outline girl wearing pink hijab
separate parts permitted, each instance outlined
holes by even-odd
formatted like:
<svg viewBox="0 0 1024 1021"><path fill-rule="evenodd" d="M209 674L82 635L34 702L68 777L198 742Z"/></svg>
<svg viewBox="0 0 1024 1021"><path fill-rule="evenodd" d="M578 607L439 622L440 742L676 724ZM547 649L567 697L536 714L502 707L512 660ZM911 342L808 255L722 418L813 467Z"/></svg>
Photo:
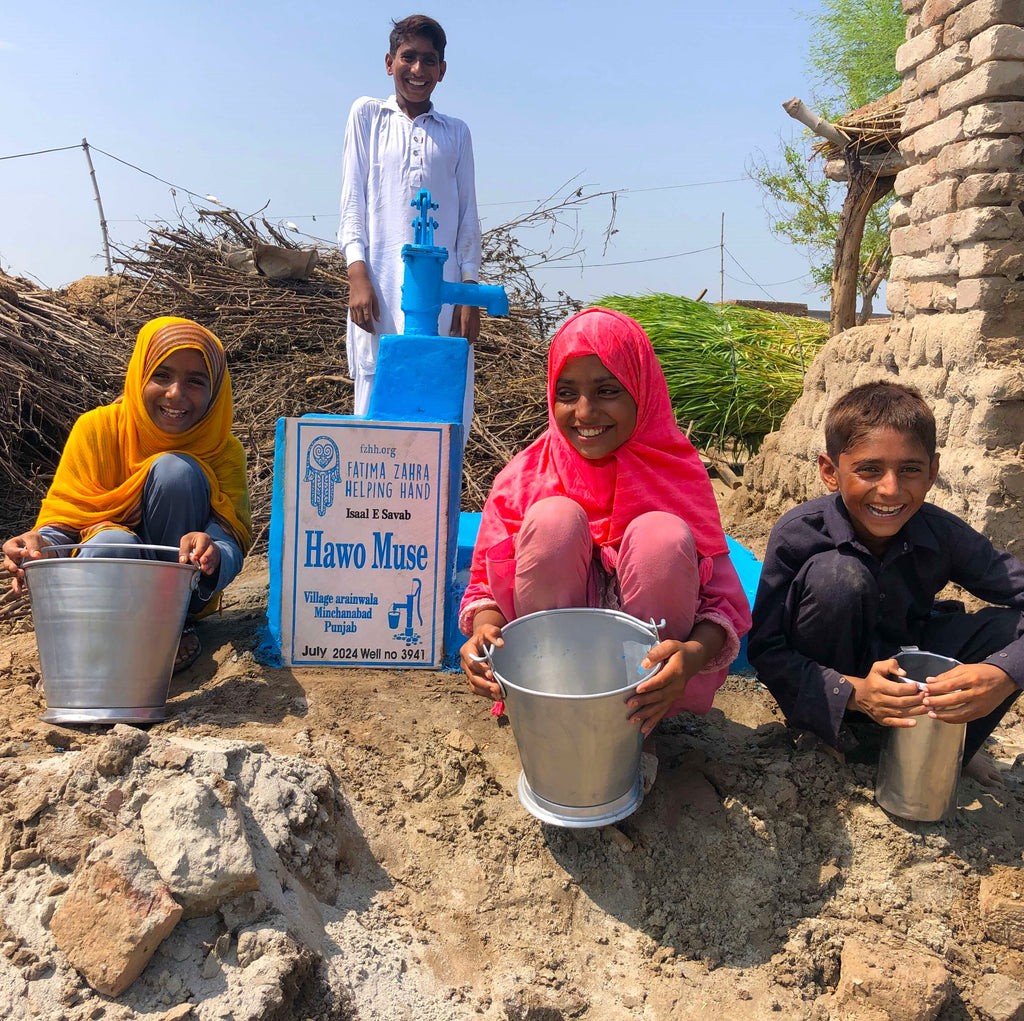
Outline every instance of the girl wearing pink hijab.
<svg viewBox="0 0 1024 1021"><path fill-rule="evenodd" d="M541 610L575 607L617 608L642 620L665 618L664 639L648 653L644 669L661 662L661 671L640 685L629 704L645 738L662 718L684 710L706 714L750 624L749 607L728 552L710 482L697 452L676 426L665 379L648 337L634 320L617 312L594 307L572 316L554 336L548 355L548 429L497 475L485 505L459 621L469 639L461 649L461 662L474 692L498 700L500 693L487 664L474 661L489 643L501 644L500 628L511 619Z"/></svg>

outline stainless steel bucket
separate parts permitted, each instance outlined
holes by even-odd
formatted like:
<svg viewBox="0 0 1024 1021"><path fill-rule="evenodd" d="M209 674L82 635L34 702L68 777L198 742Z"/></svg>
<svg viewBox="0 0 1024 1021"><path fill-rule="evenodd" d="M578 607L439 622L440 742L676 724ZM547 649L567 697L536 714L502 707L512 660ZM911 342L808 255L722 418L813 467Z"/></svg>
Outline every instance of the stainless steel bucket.
<svg viewBox="0 0 1024 1021"><path fill-rule="evenodd" d="M47 709L41 719L54 722L147 722L166 718L166 700L175 657L191 594L200 574L194 565L154 560L95 557L62 557L24 561L25 577L30 597ZM164 551L178 555L178 548L132 545L132 550Z"/></svg>
<svg viewBox="0 0 1024 1021"><path fill-rule="evenodd" d="M966 724L951 724L924 716L916 717L916 726L909 728L890 728L879 759L875 798L879 805L896 816L913 821L938 821L956 809L958 783L965 740ZM907 674L905 682L923 684L926 677L935 677L960 664L958 660L905 646L895 658Z"/></svg>
<svg viewBox="0 0 1024 1021"><path fill-rule="evenodd" d="M538 612L515 619L502 628L503 646L489 648L490 665L502 692L523 766L517 787L524 808L542 821L565 827L603 826L631 814L643 800L640 771L641 728L629 722L631 711L625 703L640 682L657 673L657 667L643 672L639 665L650 648L658 642L657 626L613 610L578 608Z"/></svg>

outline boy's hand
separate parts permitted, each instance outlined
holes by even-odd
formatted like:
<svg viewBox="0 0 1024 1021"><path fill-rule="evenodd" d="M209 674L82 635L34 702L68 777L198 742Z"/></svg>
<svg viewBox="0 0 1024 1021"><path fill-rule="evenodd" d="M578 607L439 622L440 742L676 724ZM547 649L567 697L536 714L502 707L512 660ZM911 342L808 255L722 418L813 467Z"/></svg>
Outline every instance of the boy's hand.
<svg viewBox="0 0 1024 1021"><path fill-rule="evenodd" d="M355 325L368 332L376 333L375 325L380 319L379 302L367 271L365 262L355 262L348 267L349 299L348 309L350 318Z"/></svg>
<svg viewBox="0 0 1024 1021"><path fill-rule="evenodd" d="M472 345L478 337L480 330L480 309L474 306L456 305L453 310L452 325L450 332L450 336L464 337Z"/></svg>
<svg viewBox="0 0 1024 1021"><path fill-rule="evenodd" d="M191 563L198 567L204 575L212 575L219 567L221 559L220 552L211 536L202 532L191 532L182 537L179 549L179 563Z"/></svg>
<svg viewBox="0 0 1024 1021"><path fill-rule="evenodd" d="M911 727L917 725L914 717L925 714L927 710L924 705L924 692L917 689L915 684L893 680L892 676L905 676L905 672L894 658L873 663L867 677L861 678L845 675L854 689L847 706L864 713L881 725L895 727Z"/></svg>
<svg viewBox="0 0 1024 1021"><path fill-rule="evenodd" d="M12 575L11 587L15 594L21 594L24 590L24 571L21 565L24 558L35 559L52 555L45 552L50 544L37 531L29 531L6 541L2 546L4 568Z"/></svg>
<svg viewBox="0 0 1024 1021"><path fill-rule="evenodd" d="M986 716L1017 690L1017 686L1005 671L991 664L982 663L960 665L933 678L926 678L924 701L929 717L951 723L965 723Z"/></svg>

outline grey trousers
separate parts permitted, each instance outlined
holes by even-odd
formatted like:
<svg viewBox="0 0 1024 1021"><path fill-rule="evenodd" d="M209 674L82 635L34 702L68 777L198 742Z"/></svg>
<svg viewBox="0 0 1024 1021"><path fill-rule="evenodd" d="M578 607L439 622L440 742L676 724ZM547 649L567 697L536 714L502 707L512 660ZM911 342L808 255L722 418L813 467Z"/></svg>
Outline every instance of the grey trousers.
<svg viewBox="0 0 1024 1021"><path fill-rule="evenodd" d="M104 529L81 546L78 556L157 559L177 563L178 553L131 548L141 545L160 545L178 548L182 537L189 532L205 531L211 516L209 482L197 461L188 455L177 453L166 453L156 458L150 469L141 498L142 521L134 532L121 529ZM190 600L189 613L198 613L216 590L216 578L211 578L201 587L207 591L205 597L196 590Z"/></svg>

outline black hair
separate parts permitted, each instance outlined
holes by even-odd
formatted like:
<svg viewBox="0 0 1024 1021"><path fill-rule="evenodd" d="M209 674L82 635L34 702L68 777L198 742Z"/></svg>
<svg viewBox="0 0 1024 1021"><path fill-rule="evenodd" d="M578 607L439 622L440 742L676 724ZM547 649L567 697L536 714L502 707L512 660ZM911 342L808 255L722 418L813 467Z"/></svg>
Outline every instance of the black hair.
<svg viewBox="0 0 1024 1021"><path fill-rule="evenodd" d="M445 32L440 24L434 19L422 14L408 16L398 21L392 21L393 26L389 39L389 52L392 57L396 54L401 42L418 36L428 39L438 54L439 60L443 61L447 41Z"/></svg>
<svg viewBox="0 0 1024 1021"><path fill-rule="evenodd" d="M934 458L936 447L936 426L933 413L916 388L889 381L878 381L860 385L849 391L833 404L826 415L825 428L826 454L836 464L839 456L853 447L869 432L877 428L888 428L916 439L921 443L929 459Z"/></svg>

